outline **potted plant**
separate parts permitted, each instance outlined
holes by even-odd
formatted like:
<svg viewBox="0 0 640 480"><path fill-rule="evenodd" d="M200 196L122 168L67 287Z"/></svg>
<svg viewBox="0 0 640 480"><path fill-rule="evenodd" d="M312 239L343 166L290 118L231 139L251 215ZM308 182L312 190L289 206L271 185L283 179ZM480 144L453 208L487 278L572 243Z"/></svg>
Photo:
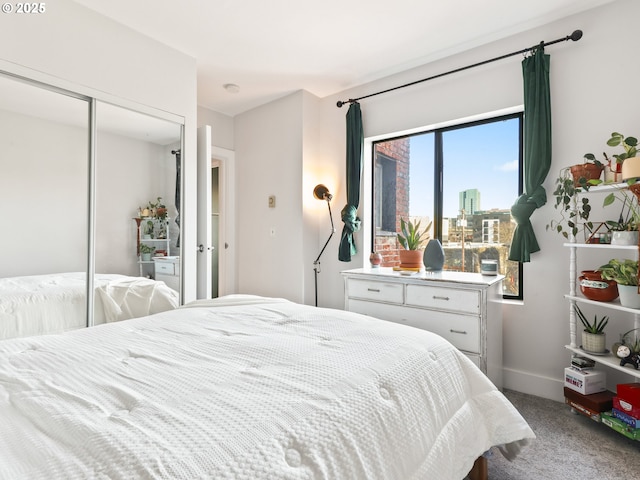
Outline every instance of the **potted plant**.
<svg viewBox="0 0 640 480"><path fill-rule="evenodd" d="M583 176L578 178L577 183L571 171L571 167L564 167L560 172L555 182L556 187L553 193L555 200L554 208L559 211L560 215L558 219L551 220L546 226L547 230L551 229L568 239L570 235L575 238L580 231L592 233L593 229L593 224L589 219L591 211L591 206L587 196L578 197L581 192L589 190L590 186L600 182L596 179L590 180Z"/></svg>
<svg viewBox="0 0 640 480"><path fill-rule="evenodd" d="M584 155L584 161L582 164L578 164L568 167L574 181L575 186L579 186L592 180L599 180L604 168L604 164L596 159L594 155L588 153Z"/></svg>
<svg viewBox="0 0 640 480"><path fill-rule="evenodd" d="M582 349L588 352L597 353L604 353L606 350L606 334L604 333L604 329L608 323L608 316L604 316L599 319L595 314L593 322L590 322L583 313L577 304L574 304L574 309L577 316L585 328L582 333Z"/></svg>
<svg viewBox="0 0 640 480"><path fill-rule="evenodd" d="M400 219L401 227L401 232L397 234L398 241L403 248L399 251L400 261L400 267L407 268L421 268L422 264L422 253L419 249L423 241L429 238L429 230L432 223L430 222L424 230L420 231L420 221L413 222L410 220L406 221L402 218Z"/></svg>
<svg viewBox="0 0 640 480"><path fill-rule="evenodd" d="M141 243L139 248L142 262L143 261L150 261L152 253L157 249L153 246L148 245L143 243Z"/></svg>
<svg viewBox="0 0 640 480"><path fill-rule="evenodd" d="M638 261L626 259L625 260L611 259L608 263L598 268L601 273L603 279L616 281L618 285L619 298L622 306L636 309L640 308L640 294L638 294Z"/></svg>
<svg viewBox="0 0 640 480"><path fill-rule="evenodd" d="M611 205L618 199L622 203L622 207L619 217L617 221L607 221L606 224L612 232L611 243L619 245L634 245L638 244L638 229L640 225L640 210L636 196L630 193L626 187L624 188L617 188L615 192L609 193L605 198L603 204L604 207Z"/></svg>

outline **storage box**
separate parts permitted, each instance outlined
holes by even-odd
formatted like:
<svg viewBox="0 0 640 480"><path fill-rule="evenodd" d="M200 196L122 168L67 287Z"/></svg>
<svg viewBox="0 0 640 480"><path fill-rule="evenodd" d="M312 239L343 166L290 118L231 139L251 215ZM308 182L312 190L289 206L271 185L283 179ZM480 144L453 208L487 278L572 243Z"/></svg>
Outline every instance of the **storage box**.
<svg viewBox="0 0 640 480"><path fill-rule="evenodd" d="M618 397L635 406L640 407L640 383L628 383L624 384L617 384L617 393Z"/></svg>
<svg viewBox="0 0 640 480"><path fill-rule="evenodd" d="M632 428L621 420L617 418L613 417L613 415L604 411L601 415L601 421L606 425L629 438L635 440L640 440L640 429Z"/></svg>
<svg viewBox="0 0 640 480"><path fill-rule="evenodd" d="M640 419L637 419L615 408L612 408L611 412L614 417L619 419L628 425L632 428L636 428L636 429L640 428Z"/></svg>
<svg viewBox="0 0 640 480"><path fill-rule="evenodd" d="M568 387L564 387L564 393L565 399L571 400L573 402L584 407L590 411L598 413L611 410L613 406L613 399L616 394L610 391L605 391L588 395L584 395Z"/></svg>
<svg viewBox="0 0 640 480"><path fill-rule="evenodd" d="M587 371L580 371L567 367L565 370L565 386L582 394L587 395L607 390L606 389L606 375L604 371L597 370Z"/></svg>
<svg viewBox="0 0 640 480"><path fill-rule="evenodd" d="M621 411L630 416L635 418L640 419L640 407L632 404L623 399L619 396L615 396L613 400L613 407Z"/></svg>

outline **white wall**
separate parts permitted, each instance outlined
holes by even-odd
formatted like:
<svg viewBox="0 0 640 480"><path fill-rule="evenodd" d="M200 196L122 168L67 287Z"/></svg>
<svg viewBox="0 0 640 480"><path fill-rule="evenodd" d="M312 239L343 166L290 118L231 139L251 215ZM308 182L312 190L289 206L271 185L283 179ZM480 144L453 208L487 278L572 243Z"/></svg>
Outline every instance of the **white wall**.
<svg viewBox="0 0 640 480"><path fill-rule="evenodd" d="M182 218L186 228L182 239L183 251L183 264L188 272L195 272L196 248L196 120L197 116L196 69L195 59L148 38L69 0L59 0L47 5L47 13L39 15L3 15L0 31L0 69L147 113L181 117L184 121L185 129L183 154L185 191ZM185 275L184 301L195 299L195 275Z"/></svg>
<svg viewBox="0 0 640 480"><path fill-rule="evenodd" d="M302 293L293 278L300 276L290 267L296 245L281 233L292 233L293 240L315 238L319 246L326 238L321 211L305 211L305 233L300 233L301 218L288 202L298 201L300 179L314 176L329 186L335 195L332 205L337 215L338 231L323 257L319 288L321 306L343 308L343 286L339 271L362 266L370 253L363 250L364 229L355 236L360 251L350 264L337 261L338 240L342 227L338 214L346 202L345 179L345 118L347 107L337 108L335 102L364 95L471 64L571 34L576 29L582 29L585 36L578 42L565 42L546 48L551 57L553 160L550 174L545 184L549 198L548 204L533 214L532 221L541 249L524 268L524 301L504 304L504 358L506 387L562 401L562 373L570 357L563 347L568 341L568 306L562 295L568 290L568 253L559 235L544 230L553 213L553 181L561 167L580 162L585 152L606 150L606 139L613 130L629 135L640 135L635 97L640 67L636 60L637 36L633 28L611 28L623 18L637 18L640 14L640 2L620 0L611 4L377 82L322 99L317 106L319 138L303 162L304 172L295 171L307 146L301 146L299 132L302 106L291 97L243 114L235 124L236 147L239 169L237 192L240 204L238 223L241 238L239 272L245 290L299 299ZM386 135L522 105L521 56L516 56L477 68L361 101L366 138ZM279 201L285 199L286 215L267 211L266 196L270 193L279 194ZM306 281L303 295L308 304L313 284ZM276 239L269 238L268 227L273 224L279 233ZM307 260L303 254L297 266L308 272ZM361 205L360 213L366 225L368 221ZM473 145L468 145L469 154L473 155Z"/></svg>

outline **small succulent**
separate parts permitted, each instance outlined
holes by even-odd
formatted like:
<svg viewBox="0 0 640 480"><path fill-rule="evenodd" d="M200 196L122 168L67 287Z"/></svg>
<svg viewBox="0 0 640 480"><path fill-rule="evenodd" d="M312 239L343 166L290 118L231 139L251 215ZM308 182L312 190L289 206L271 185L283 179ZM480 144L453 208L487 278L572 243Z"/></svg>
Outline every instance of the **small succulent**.
<svg viewBox="0 0 640 480"><path fill-rule="evenodd" d="M604 329L608 323L609 317L604 315L599 321L597 315L594 315L594 319L593 322L589 322L589 321L586 317L581 310L578 305L574 305L574 309L577 315L584 327L584 331L594 334L602 334Z"/></svg>

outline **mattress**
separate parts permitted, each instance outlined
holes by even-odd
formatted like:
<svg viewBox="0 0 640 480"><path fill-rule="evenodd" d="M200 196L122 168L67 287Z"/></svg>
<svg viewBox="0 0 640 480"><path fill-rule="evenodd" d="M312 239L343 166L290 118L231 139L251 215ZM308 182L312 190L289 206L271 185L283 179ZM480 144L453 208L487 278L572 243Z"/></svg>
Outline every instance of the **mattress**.
<svg viewBox="0 0 640 480"><path fill-rule="evenodd" d="M59 332L86 327L86 272L72 272L67 273L0 278L0 339ZM94 286L96 294L94 298L94 323L98 324L153 314L175 308L179 305L179 294L162 283L139 277L132 277L116 274L95 274Z"/></svg>
<svg viewBox="0 0 640 480"><path fill-rule="evenodd" d="M149 478L154 479L403 479L461 480L471 468L475 459L493 445L501 445L506 454L513 457L535 435L520 414L475 365L444 339L432 333L343 311L299 305L285 300L232 295L213 301L200 301L159 314L53 335L0 341L0 478L23 479Z"/></svg>

